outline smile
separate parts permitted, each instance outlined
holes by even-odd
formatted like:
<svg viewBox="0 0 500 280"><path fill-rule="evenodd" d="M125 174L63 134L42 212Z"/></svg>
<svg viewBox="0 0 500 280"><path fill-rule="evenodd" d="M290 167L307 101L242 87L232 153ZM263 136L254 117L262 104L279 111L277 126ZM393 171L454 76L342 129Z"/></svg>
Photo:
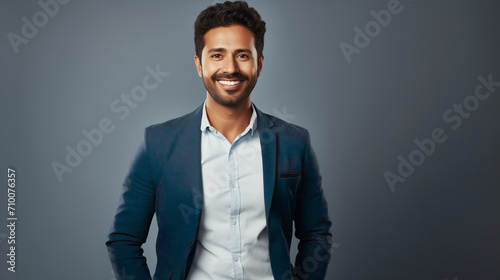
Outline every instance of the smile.
<svg viewBox="0 0 500 280"><path fill-rule="evenodd" d="M219 83L223 85L230 86L232 86L240 84L243 81L238 80L234 81L226 80L218 80Z"/></svg>

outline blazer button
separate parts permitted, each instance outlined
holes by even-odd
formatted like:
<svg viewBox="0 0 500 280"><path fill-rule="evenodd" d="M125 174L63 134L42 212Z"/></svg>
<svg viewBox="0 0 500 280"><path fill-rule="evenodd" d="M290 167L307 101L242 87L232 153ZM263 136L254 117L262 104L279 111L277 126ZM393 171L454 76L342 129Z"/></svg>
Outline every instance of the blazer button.
<svg viewBox="0 0 500 280"><path fill-rule="evenodd" d="M192 249L193 248L193 244L194 243L190 242L189 247L189 249Z"/></svg>

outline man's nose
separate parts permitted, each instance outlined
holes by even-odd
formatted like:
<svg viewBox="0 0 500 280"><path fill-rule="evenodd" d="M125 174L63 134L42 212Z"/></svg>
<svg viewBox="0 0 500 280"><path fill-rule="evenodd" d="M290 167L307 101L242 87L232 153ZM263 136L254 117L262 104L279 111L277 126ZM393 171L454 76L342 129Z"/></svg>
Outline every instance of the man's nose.
<svg viewBox="0 0 500 280"><path fill-rule="evenodd" d="M239 71L237 62L236 62L235 58L231 57L226 57L228 58L224 59L223 65L222 72L230 74L234 73Z"/></svg>

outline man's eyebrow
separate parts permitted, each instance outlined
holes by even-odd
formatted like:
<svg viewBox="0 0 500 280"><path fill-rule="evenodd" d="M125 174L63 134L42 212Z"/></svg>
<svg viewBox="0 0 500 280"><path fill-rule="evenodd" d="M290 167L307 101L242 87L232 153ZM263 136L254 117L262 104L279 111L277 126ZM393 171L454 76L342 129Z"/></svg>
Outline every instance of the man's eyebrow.
<svg viewBox="0 0 500 280"><path fill-rule="evenodd" d="M217 52L224 52L227 50L223 48L214 48L209 50L208 49L208 53Z"/></svg>
<svg viewBox="0 0 500 280"><path fill-rule="evenodd" d="M219 52L224 52L228 51L224 48L214 48L209 50L208 49L208 53ZM252 53L253 52L249 49L238 49L234 52L239 53L244 52L248 53Z"/></svg>
<svg viewBox="0 0 500 280"><path fill-rule="evenodd" d="M253 52L249 49L238 49L237 48L236 53L242 53L243 52L251 54Z"/></svg>

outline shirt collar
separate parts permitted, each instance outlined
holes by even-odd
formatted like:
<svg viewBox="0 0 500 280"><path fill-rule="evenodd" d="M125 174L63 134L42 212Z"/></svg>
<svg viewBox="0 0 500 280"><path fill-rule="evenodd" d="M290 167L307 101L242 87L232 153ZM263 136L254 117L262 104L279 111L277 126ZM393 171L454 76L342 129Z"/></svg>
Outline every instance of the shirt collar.
<svg viewBox="0 0 500 280"><path fill-rule="evenodd" d="M247 133L250 130L251 135L253 136L254 131L256 131L257 127L257 115L256 110L253 103L252 104L252 113L249 124L245 130L242 134L243 135ZM203 105L202 114L201 124L200 128L202 132L205 132L207 128L208 129L212 130L214 129L211 125L208 119L206 111L206 99Z"/></svg>

